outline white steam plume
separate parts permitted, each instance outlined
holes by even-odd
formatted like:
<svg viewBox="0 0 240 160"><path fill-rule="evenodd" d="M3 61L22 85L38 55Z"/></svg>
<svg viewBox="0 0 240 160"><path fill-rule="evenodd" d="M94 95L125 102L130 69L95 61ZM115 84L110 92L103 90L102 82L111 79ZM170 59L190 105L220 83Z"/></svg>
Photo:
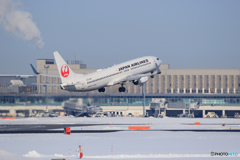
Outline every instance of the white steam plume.
<svg viewBox="0 0 240 160"><path fill-rule="evenodd" d="M2 23L4 27L7 31L11 31L11 32L25 40L30 40L34 42L39 48L42 48L44 44L42 39L40 35L41 34L35 23L32 20L32 15L28 12L20 10L19 7L21 5L20 2L14 2L11 0L0 0L0 23Z"/></svg>

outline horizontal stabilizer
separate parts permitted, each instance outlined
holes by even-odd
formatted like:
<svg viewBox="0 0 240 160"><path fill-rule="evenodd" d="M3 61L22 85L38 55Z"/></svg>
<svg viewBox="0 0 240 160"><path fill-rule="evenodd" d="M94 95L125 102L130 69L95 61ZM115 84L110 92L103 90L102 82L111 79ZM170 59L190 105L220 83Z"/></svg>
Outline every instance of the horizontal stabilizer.
<svg viewBox="0 0 240 160"><path fill-rule="evenodd" d="M30 83L33 85L38 85L51 86L60 86L62 84L60 83Z"/></svg>
<svg viewBox="0 0 240 160"><path fill-rule="evenodd" d="M30 65L35 75L36 73L37 75L40 74L40 73L36 71L36 70L31 63Z"/></svg>
<svg viewBox="0 0 240 160"><path fill-rule="evenodd" d="M30 64L31 67L34 73L34 74L43 76L54 77L61 77L58 75L46 74L42 74L36 71L36 69L32 66L34 65Z"/></svg>

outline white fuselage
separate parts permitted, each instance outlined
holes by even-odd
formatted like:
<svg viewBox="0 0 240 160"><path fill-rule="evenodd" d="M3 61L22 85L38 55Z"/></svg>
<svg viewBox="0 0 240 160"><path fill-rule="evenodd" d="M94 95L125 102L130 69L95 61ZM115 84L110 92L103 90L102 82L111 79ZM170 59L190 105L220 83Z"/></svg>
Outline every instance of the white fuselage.
<svg viewBox="0 0 240 160"><path fill-rule="evenodd" d="M116 65L104 69L100 69L94 72L84 75L84 76L76 74L74 79L73 81L68 83L69 84L73 84L71 85L64 86L64 89L70 91L84 92L99 89L107 86L111 86L111 82L119 79L120 80L124 77L140 74L142 74L155 71L161 64L161 60L157 59L157 57L149 56L145 56L147 57L143 57L135 59Z"/></svg>

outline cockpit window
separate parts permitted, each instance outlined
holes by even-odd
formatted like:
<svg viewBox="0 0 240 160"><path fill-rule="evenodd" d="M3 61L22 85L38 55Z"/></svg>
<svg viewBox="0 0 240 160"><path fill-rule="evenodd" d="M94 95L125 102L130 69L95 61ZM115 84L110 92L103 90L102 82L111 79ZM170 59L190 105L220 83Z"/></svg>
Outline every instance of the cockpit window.
<svg viewBox="0 0 240 160"><path fill-rule="evenodd" d="M159 60L159 58L156 59Z"/></svg>

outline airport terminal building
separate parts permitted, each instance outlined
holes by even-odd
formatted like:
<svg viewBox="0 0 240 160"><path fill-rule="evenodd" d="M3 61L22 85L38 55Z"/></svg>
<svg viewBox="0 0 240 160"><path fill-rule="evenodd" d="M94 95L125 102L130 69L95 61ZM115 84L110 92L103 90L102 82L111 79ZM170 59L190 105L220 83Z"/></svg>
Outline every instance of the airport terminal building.
<svg viewBox="0 0 240 160"><path fill-rule="evenodd" d="M201 107L211 107L208 109L213 110L217 107L224 107L231 110L240 110L240 69L171 69L168 64L163 64L160 66L161 74L159 75L155 75L154 78L149 78L145 88L146 98L145 105L148 106L151 101L156 98L164 99L169 102L174 103L187 103L191 101L199 102ZM25 83L29 80L25 76L23 85L27 88L32 87L25 92L0 92L0 109L5 106L45 106L46 104L49 106L61 106L61 103L72 98L81 98L83 103L90 103L93 105L114 107L135 106L142 107L143 103L142 91L142 87L134 84L130 82L125 85L127 91L123 93L118 92L119 85L107 87L105 93L94 91L83 93L63 91L57 86L48 86L46 95L46 87L41 85L33 86ZM55 74L58 75L57 67L53 59L37 59L37 71L41 73ZM68 64L75 73L87 74L98 70L96 69L87 69L87 66L79 61L72 61ZM61 83L61 78L40 76L35 76L35 82L40 83ZM1 81L2 78L6 80L6 76L0 76L1 86L5 85L6 81ZM18 78L19 81L24 79Z"/></svg>
<svg viewBox="0 0 240 160"><path fill-rule="evenodd" d="M168 64L162 64L160 67L161 73L160 75L156 75L146 83L145 94L209 94L240 94L240 69L171 69ZM58 74L58 71L53 59L41 59L37 61L37 71L41 73ZM85 74L97 71L97 69L87 69L85 64L77 63L73 64L70 64L70 66L75 73ZM126 83L126 90L125 94L137 94L142 93L142 87L138 85L134 85L133 83ZM37 76L37 83L46 83L47 81L50 83L59 83L61 82L60 78L54 78L48 77L48 79L44 76ZM63 93L68 92L62 90L58 87L52 86L48 88L48 93ZM119 84L118 86L107 87L105 93L118 93ZM38 86L38 93L45 93L45 87L41 86ZM98 93L97 90L88 93ZM48 68L45 68L47 64Z"/></svg>

